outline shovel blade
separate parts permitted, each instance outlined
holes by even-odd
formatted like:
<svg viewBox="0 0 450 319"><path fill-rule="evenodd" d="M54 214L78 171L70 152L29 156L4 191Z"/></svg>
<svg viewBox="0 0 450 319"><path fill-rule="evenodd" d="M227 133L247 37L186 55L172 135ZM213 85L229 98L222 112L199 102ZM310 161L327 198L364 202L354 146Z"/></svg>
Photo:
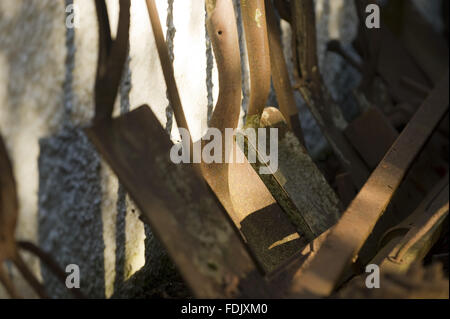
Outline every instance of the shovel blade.
<svg viewBox="0 0 450 319"><path fill-rule="evenodd" d="M180 272L196 297L203 298L229 298L246 296L257 297L267 296L262 278L254 263L223 209L204 183L195 173L193 167L187 164L175 164L170 161L170 151L173 145L168 136L148 106L143 106L121 117L101 122L86 130L87 135L109 164L140 209L153 231L159 238L178 267Z"/></svg>

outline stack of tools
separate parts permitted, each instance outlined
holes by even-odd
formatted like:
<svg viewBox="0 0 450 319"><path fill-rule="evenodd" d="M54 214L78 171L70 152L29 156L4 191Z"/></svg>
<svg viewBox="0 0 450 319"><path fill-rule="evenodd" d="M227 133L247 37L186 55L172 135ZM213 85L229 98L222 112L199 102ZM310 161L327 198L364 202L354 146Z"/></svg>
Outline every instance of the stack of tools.
<svg viewBox="0 0 450 319"><path fill-rule="evenodd" d="M338 54L361 74L362 80L352 94L360 114L351 121L345 120L341 109L325 85L318 62L314 0L241 0L240 5L250 77L249 105L244 128L238 129L241 100L241 59L235 13L232 0L205 0L208 33L213 47L219 75L219 95L206 135L221 132L221 156L214 162L195 161L191 152L186 163L175 164L170 156L174 145L149 106L145 105L114 119L112 113L128 52L131 0L121 0L117 34L113 40L105 0L96 0L100 42L95 94L95 118L85 132L142 212L142 217L165 247L194 297L202 298L429 298L448 298L448 217L449 204L448 123L449 92L448 34L434 30L410 0L391 0L381 7L380 28L368 28L366 24L367 6L377 1L354 0L360 23L354 46L362 61L355 61L336 40L329 43L328 51ZM18 253L18 248L35 252L59 274L58 268L49 255L28 243L15 243L14 236L18 205L12 169L4 143L0 139L0 262L12 260L42 298L46 289L30 274ZM154 0L146 0L152 31L178 128L190 132ZM307 150L294 94L298 90L330 146L330 156L320 160L312 158ZM284 57L279 18L288 22L292 30L293 71ZM371 291L365 287L366 273L373 265L382 273L383 289ZM180 148L210 152L205 140L193 141L188 133ZM0 280L14 298L19 295L0 265ZM278 106L266 106L272 82ZM277 147L276 166L266 149L275 140ZM226 129L238 130L234 138L226 139ZM263 136L264 130L278 133ZM266 148L260 149L261 139Z"/></svg>

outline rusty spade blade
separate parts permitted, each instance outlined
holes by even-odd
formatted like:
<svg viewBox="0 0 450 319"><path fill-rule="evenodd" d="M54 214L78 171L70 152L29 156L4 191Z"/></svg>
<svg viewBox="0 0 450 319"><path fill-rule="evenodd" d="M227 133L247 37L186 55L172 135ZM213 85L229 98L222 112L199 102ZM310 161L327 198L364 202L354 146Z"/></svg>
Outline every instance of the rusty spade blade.
<svg viewBox="0 0 450 319"><path fill-rule="evenodd" d="M203 162L199 167L203 176L243 236L252 252L264 270L268 272L305 245L304 241L300 239L293 226L286 217L256 173L248 162L239 163L235 161L228 163L223 157L221 162L208 164ZM238 124L241 93L240 60L236 22L234 14L233 4L230 0L206 1L206 7L208 11L208 29L213 45L219 72L219 96L216 107L211 119L211 127L217 129L223 133L226 128L234 129ZM153 1L147 1L152 27L165 76L166 84L169 89L169 96L176 115L184 116L167 50L156 10ZM231 157L234 152L241 152L236 146L233 139L230 144L226 138L221 148L226 149L225 142L231 149ZM244 158L242 153L237 154Z"/></svg>
<svg viewBox="0 0 450 319"><path fill-rule="evenodd" d="M100 41L99 77L96 86L96 113L103 116L97 116L93 127L86 129L87 135L117 175L120 181L142 212L144 220L149 223L153 231L163 244L195 296L201 298L267 297L264 281L236 231L219 204L199 177L191 164L173 164L170 159L170 152L173 145L169 137L149 107L144 105L125 115L112 119L111 114L119 83L124 64L128 42L129 16L130 0L120 2L121 7L118 37L113 41L109 34L109 26L104 1L97 1L97 11L99 19L100 38L107 41ZM157 17L156 7L153 1L147 1L148 6L153 18Z"/></svg>
<svg viewBox="0 0 450 319"><path fill-rule="evenodd" d="M448 215L449 209L449 176L448 174L432 188L413 213L399 224L387 230L381 238L379 244L382 247L375 258L370 262L379 265L382 270L388 269L392 271L406 272L414 262L422 260L437 241L445 225L444 221Z"/></svg>
<svg viewBox="0 0 450 319"><path fill-rule="evenodd" d="M298 113L294 112L296 108L293 91L290 85L288 73L281 46L280 33L277 27L272 5L270 1L266 1L267 7L267 18L268 34L266 24L266 11L264 1L242 1L241 6L245 30L251 79L250 100L259 105L250 105L246 128L274 128L278 130L278 167L271 169L270 163L260 158L252 165L258 173L262 166L270 170L270 174L260 174L261 178L269 190L297 228L298 232L310 242L336 223L339 217L339 200L296 136L289 128L289 124L294 116L298 118ZM285 118L278 109L272 107L264 108L268 95L267 85L261 83L270 83L271 72L274 85L280 106L289 117ZM246 146L252 149L256 154L260 154L259 146L246 138ZM272 143L271 138L267 138L267 143Z"/></svg>

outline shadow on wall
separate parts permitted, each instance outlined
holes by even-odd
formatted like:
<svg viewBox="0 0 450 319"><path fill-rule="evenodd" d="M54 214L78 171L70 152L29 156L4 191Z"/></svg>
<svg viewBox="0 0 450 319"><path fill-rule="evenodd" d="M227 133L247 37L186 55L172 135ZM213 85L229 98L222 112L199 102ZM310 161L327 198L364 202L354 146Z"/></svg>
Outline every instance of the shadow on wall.
<svg viewBox="0 0 450 319"><path fill-rule="evenodd" d="M39 173L39 243L43 249L52 253L60 265L77 264L80 268L81 287L84 293L93 298L103 298L105 290L104 277L104 249L101 205L102 191L100 173L101 163L99 157L80 128L65 128L57 135L40 140ZM42 266L42 274L47 289L53 298L69 297L64 287Z"/></svg>
<svg viewBox="0 0 450 319"><path fill-rule="evenodd" d="M58 41L65 32L55 25L63 10L63 5L59 2L46 0L42 1L25 1L3 0L0 4L0 130L5 138L14 167L14 171L18 186L18 193L20 204L19 218L16 236L23 240L37 241L37 218L36 211L38 180L37 168L38 146L38 137L46 134L56 122L61 111L57 108L61 100L61 91L64 74L63 70L64 46L51 55L45 53L59 45ZM11 270L10 274L24 297L33 297L34 295L15 270ZM23 257L34 272L39 272L39 266L37 260L27 255Z"/></svg>
<svg viewBox="0 0 450 319"><path fill-rule="evenodd" d="M76 59L75 29L66 29L66 63L63 106L64 112L61 131L40 140L39 171L39 242L42 247L53 254L60 265L77 264L80 268L81 290L91 298L103 298L112 296L114 298L140 298L158 296L187 296L186 289L164 249L153 236L149 228L145 225L145 265L130 265L139 253L139 236L133 237L140 230L129 226L141 226L131 219L136 219L137 210L111 171L102 160L84 133L82 128L74 124L70 120L78 92L73 86L76 62L83 59ZM45 284L51 296L55 298L70 298L63 286L43 267L42 273ZM120 90L120 113L129 111L129 95L131 88L131 73L127 64ZM93 101L93 87L87 92ZM141 268L137 273L131 276L131 272ZM117 10L112 5L108 10ZM74 2L66 0L66 5ZM96 25L90 29L96 31ZM95 21L95 10L92 17Z"/></svg>
<svg viewBox="0 0 450 319"><path fill-rule="evenodd" d="M127 246L134 237L129 231L135 221L130 222L129 215L138 215L131 206L124 191L118 188L116 178L106 168L80 127L71 124L69 111L74 111L77 118L74 122L79 123L80 109L91 107L85 103L86 97L93 101L91 83L86 83L86 67L79 65L75 73L75 42L72 34L65 37L64 12L65 6L73 1L35 0L1 0L0 6L0 129L6 140L14 165L21 208L17 233L18 239L35 241L44 249L52 254L63 268L69 264L79 264L81 272L81 289L90 297L104 298L108 282L108 272L112 272L113 289L109 293L115 292L114 297L143 297L163 295L186 295L186 289L162 247L153 236L149 228L145 226L145 265L136 275L129 278L133 270L127 263L128 256L138 253ZM70 297L58 281L42 266L41 274L49 294L53 297ZM12 268L10 272L18 289L24 297L31 298L35 295ZM113 236L112 258L104 250L111 243L105 241L105 217L111 217L106 222L115 224ZM26 255L26 260L36 274L40 272L37 260ZM95 16L93 1L83 3L83 10L88 10ZM79 48L82 62L90 64L84 53L91 48ZM72 89L72 77L77 77L76 82L83 82L82 88ZM115 187L113 196L105 199L105 188ZM113 201L109 212L105 214L105 200ZM0 286L0 298L6 297ZM76 43L83 45L87 42L83 40ZM112 260L112 269L107 269ZM97 33L94 25L92 33Z"/></svg>

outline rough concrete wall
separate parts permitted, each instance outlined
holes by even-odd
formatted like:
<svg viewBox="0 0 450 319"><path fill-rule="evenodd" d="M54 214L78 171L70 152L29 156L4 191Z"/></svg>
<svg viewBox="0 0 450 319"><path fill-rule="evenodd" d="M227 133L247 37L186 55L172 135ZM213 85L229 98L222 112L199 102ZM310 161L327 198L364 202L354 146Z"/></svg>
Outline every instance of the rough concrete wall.
<svg viewBox="0 0 450 319"><path fill-rule="evenodd" d="M0 129L6 141L14 166L14 171L18 184L18 192L20 203L20 213L17 232L17 238L37 241L38 173L38 163L37 158L39 151L38 139L47 135L57 127L62 113L62 86L64 79L64 60L66 52L64 42L64 5L62 1L45 0L33 1L21 1L8 0L0 2ZM35 272L39 274L39 267L37 261L27 256L27 260ZM19 278L17 284L27 297L33 296ZM13 271L13 277L18 278L17 273ZM4 296L0 291L0 296Z"/></svg>
<svg viewBox="0 0 450 319"><path fill-rule="evenodd" d="M179 296L186 293L164 251L149 229L138 219L139 213L109 168L94 150L82 132L82 127L88 125L93 114L93 89L97 57L97 25L93 1L73 0L78 9L79 28L66 33L65 20L65 7L72 0L0 0L0 130L5 137L13 160L21 207L17 237L38 243L55 256L62 265L73 263L81 266L82 289L92 297L139 297L162 293ZM194 138L199 138L207 126L207 119L217 98L217 73L209 43L205 36L205 14L202 1L170 0L157 0L161 21L173 54L176 77L189 124L193 128ZM129 63L122 84L115 114L124 113L145 103L149 104L162 124L170 123L172 117L166 94L166 89L148 18L144 0L133 0ZM347 99L359 76L337 56L325 53L325 44L331 38L339 38L348 46L356 32L356 18L352 0L316 0L320 62L326 83L335 97L351 115L352 104ZM296 98L301 111L301 117L309 149L318 151L326 144L298 94ZM35 259L26 256L34 271L43 278L52 297L67 297L59 283L43 269ZM118 0L107 0L114 31L117 24ZM243 62L243 110L246 105L248 89L248 72ZM34 296L12 269L16 282L28 298ZM289 29L283 22L284 38L289 40ZM176 126L172 125L172 139L177 140ZM0 286L0 298L6 295ZM286 44L287 57L291 52ZM272 95L269 103L276 103Z"/></svg>

